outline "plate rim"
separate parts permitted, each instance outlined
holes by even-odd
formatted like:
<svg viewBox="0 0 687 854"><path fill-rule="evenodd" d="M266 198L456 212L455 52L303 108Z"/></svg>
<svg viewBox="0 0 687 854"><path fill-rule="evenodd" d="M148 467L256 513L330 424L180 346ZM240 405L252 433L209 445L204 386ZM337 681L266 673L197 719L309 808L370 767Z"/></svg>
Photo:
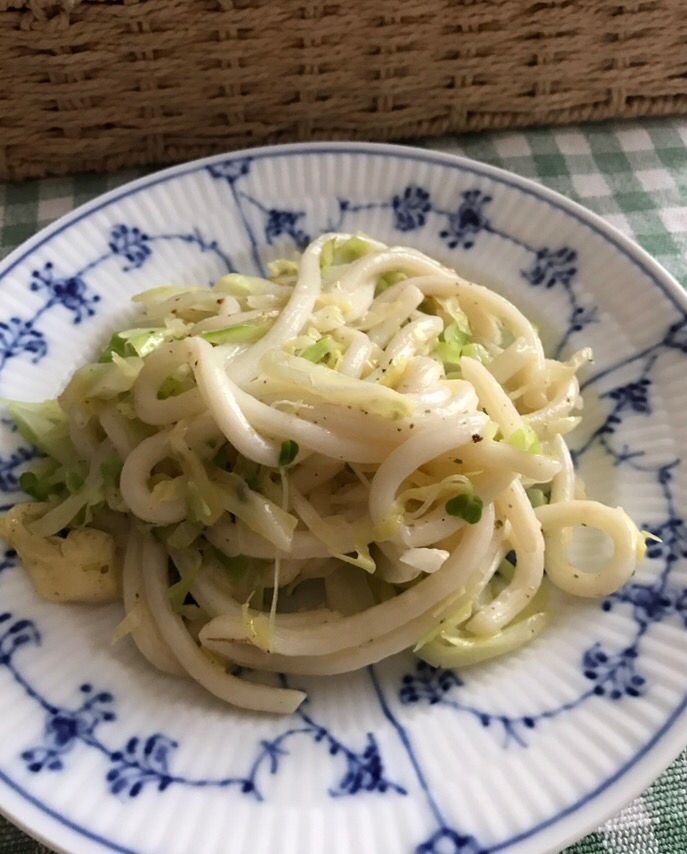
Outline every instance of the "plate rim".
<svg viewBox="0 0 687 854"><path fill-rule="evenodd" d="M432 166L449 167L478 176L483 176L558 209L605 240L658 286L677 312L687 315L687 292L669 272L644 249L600 216L577 202L535 180L463 155L416 146L352 141L321 141L270 145L219 153L173 165L133 179L82 204L45 226L18 246L0 262L0 282L33 253L46 243L91 215L117 202L168 181L198 172L213 163L244 158L258 159L310 155L358 155L416 161ZM545 845L554 828L559 829L554 847L547 848L551 854L583 837L619 811L648 787L682 751L682 745L676 749L666 737L682 717L687 717L687 692L661 726L632 757L592 790L556 814L491 848L490 853L505 850L537 835ZM29 835L67 854L106 850L129 854L140 854L72 821L35 797L0 769L0 812ZM64 847L64 836L74 833L87 844L85 848ZM615 803L604 806L604 793L623 781ZM587 819L574 825L570 818L586 807ZM9 801L19 798L14 808L5 803L9 789ZM40 819L32 826L27 823L33 817ZM54 828L63 837L51 835Z"/></svg>
<svg viewBox="0 0 687 854"><path fill-rule="evenodd" d="M429 162L433 165L442 165L457 168L490 178L539 199L569 214L582 225L601 233L634 264L650 276L675 306L687 312L687 294L677 280L644 249L599 215L577 202L533 179L464 155L398 144L337 141L331 142L317 141L300 143L277 144L215 154L163 168L127 182L98 196L66 213L21 243L0 262L0 281L16 266L49 238L55 237L71 225L116 201L171 179L195 172L214 162L244 158L259 159L274 156L293 156L307 154L369 154Z"/></svg>

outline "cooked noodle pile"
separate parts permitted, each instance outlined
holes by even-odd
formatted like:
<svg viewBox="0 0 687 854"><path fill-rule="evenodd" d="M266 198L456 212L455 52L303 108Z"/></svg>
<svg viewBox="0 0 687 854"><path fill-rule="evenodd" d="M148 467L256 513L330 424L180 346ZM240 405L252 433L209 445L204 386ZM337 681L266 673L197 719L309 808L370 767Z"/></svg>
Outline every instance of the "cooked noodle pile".
<svg viewBox="0 0 687 854"><path fill-rule="evenodd" d="M591 356L585 349L565 363L546 358L536 329L513 304L414 250L347 235L324 235L310 244L297 262L275 262L269 279L226 274L211 289L163 287L138 295L136 325L114 335L98 361L79 369L56 402L9 405L21 432L45 454L20 481L35 502L15 506L2 523L5 536L18 551L39 592L52 600L97 602L123 598L126 614L114 637L130 634L144 656L159 670L191 676L219 698L248 709L288 713L300 704L303 692L233 676L234 664L260 671L326 675L357 669L410 647L432 665L462 666L510 651L537 635L548 622L545 578L568 593L589 597L606 596L626 583L643 551L642 536L624 511L585 498L563 437L578 423L581 403L576 372ZM596 527L612 538L614 556L597 572L581 571L567 555L574 526Z"/></svg>

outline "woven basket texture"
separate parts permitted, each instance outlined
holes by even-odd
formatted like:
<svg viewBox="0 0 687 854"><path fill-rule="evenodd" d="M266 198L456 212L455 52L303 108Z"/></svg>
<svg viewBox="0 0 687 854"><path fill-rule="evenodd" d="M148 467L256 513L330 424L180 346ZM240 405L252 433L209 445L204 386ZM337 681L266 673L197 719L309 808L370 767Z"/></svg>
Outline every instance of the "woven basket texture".
<svg viewBox="0 0 687 854"><path fill-rule="evenodd" d="M575 122L594 119L687 112L687 1L681 0L356 0L321 2L281 0L0 0L0 177L11 178L176 162L212 152L265 143L333 138L402 139L461 130Z"/></svg>

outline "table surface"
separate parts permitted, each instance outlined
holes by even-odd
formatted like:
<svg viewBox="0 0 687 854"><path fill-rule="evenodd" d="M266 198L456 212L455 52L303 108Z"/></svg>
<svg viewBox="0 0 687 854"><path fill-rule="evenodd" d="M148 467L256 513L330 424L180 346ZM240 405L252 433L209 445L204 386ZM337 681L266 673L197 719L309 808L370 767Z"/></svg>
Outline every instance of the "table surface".
<svg viewBox="0 0 687 854"><path fill-rule="evenodd" d="M411 143L424 148L460 154L507 169L541 183L585 205L644 248L687 288L687 119L661 119L513 132L509 131L433 138ZM687 850L687 751L640 797L584 840L567 849L565 854L685 854ZM140 170L103 175L88 174L15 183L0 184L0 258L36 232L80 204L143 174ZM5 854L37 854L50 851L19 831L0 816L0 853Z"/></svg>

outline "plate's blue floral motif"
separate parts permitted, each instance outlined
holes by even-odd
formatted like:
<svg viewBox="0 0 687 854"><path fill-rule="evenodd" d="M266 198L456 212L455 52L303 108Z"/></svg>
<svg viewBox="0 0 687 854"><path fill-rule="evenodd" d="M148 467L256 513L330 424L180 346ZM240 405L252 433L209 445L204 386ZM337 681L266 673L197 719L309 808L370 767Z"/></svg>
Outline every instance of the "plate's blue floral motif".
<svg viewBox="0 0 687 854"><path fill-rule="evenodd" d="M636 672L636 663L638 652L635 646L628 647L615 654L607 653L598 641L588 650L584 654L582 662L584 677L595 682L594 693L597 696L609 695L611 699L620 700L625 694L629 697L638 697L645 692L647 688L646 679Z"/></svg>
<svg viewBox="0 0 687 854"><path fill-rule="evenodd" d="M627 585L607 599L602 606L605 611L611 611L615 604L623 603L631 605L633 609L633 617L639 626L659 622L671 616L678 616L687 628L687 590L680 590L664 585L660 579L657 583L649 584L632 583ZM669 547L669 541L665 540L658 545L651 557L664 558L663 549ZM683 541L679 551L682 557L687 557L687 543ZM681 538L685 535L684 525L681 524Z"/></svg>
<svg viewBox="0 0 687 854"><path fill-rule="evenodd" d="M282 236L289 237L301 251L310 243L310 236L299 226L305 215L305 211L285 210L266 206L253 197L246 193L240 192L237 197L248 202L261 213L264 220L264 236L267 244L271 245L278 238Z"/></svg>
<svg viewBox="0 0 687 854"><path fill-rule="evenodd" d="M90 293L80 274L62 276L57 273L52 262L47 262L41 270L37 269L32 272L29 287L30 291L43 294L47 300L28 318L12 317L8 320L0 322L0 372L9 360L23 354L28 355L32 363L37 364L48 353L48 343L43 332L35 327L44 315L56 306L60 306L73 314L73 323L78 324L85 318L93 316L95 312L95 306L100 299L99 295Z"/></svg>
<svg viewBox="0 0 687 854"><path fill-rule="evenodd" d="M557 250L551 250L546 247L537 251L531 265L527 270L523 270L522 274L529 283L535 286L542 285L549 289L557 285L562 285L567 288L571 287L577 271L577 251L568 247L564 247Z"/></svg>
<svg viewBox="0 0 687 854"><path fill-rule="evenodd" d="M383 690L374 667L368 668L372 685L384 716L395 732L413 770L420 792L424 798L436 828L430 836L415 847L415 854L488 854L488 849L482 847L474 837L458 832L444 814L433 791L428 782L407 729L393 711L388 699ZM438 689L442 694L455 684L462 684L460 678L449 675L448 671L434 671L437 673ZM404 687L408 687L409 683L407 677L404 681Z"/></svg>
<svg viewBox="0 0 687 854"><path fill-rule="evenodd" d="M455 212L446 212L446 226L438 235L446 241L449 248L453 249L457 247L468 249L473 248L476 237L480 232L493 230L484 212L484 208L492 201L492 197L484 194L479 190L470 190L462 193L462 201Z"/></svg>
<svg viewBox="0 0 687 854"><path fill-rule="evenodd" d="M108 249L79 270L70 274L59 273L52 261L45 262L43 268L32 271L28 290L45 296L45 302L28 318L12 317L6 321L0 321L0 373L10 359L26 354L35 365L48 354L49 343L44 334L36 325L44 315L56 307L60 307L71 313L74 324L79 324L95 314L100 295L91 291L87 282L87 276L95 269L111 259L121 258L125 261L122 272L130 272L139 268L152 255L152 245L157 241L181 241L196 246L200 251L213 253L221 262L225 270L231 272L234 268L229 258L216 241L207 241L196 228L191 233L164 233L151 236L136 226L120 224L113 227L105 243Z"/></svg>
<svg viewBox="0 0 687 854"><path fill-rule="evenodd" d="M252 161L251 157L243 158L230 158L225 161L213 163L206 168L213 178L224 180L231 184L249 173Z"/></svg>
<svg viewBox="0 0 687 854"><path fill-rule="evenodd" d="M567 328L555 351L555 355L559 356L567 344L571 336L598 320L598 310L596 306L582 306L574 290L574 282L577 271L577 250L565 246L555 249L543 248L536 250L530 266L521 271L521 275L534 287L542 286L548 289L559 287L565 290L569 303L569 311Z"/></svg>
<svg viewBox="0 0 687 854"><path fill-rule="evenodd" d="M43 333L33 328L35 317L25 321L14 315L6 321L0 322L0 367L9 359L24 353L28 354L34 364L38 362L46 355L48 347Z"/></svg>
<svg viewBox="0 0 687 854"><path fill-rule="evenodd" d="M304 249L310 241L309 236L302 230L298 227L298 223L304 216L303 212L287 211L283 211L275 209L266 210L267 220L265 227L265 235L267 242L271 244L275 239L283 235L289 235L300 249Z"/></svg>
<svg viewBox="0 0 687 854"><path fill-rule="evenodd" d="M384 767L376 738L372 733L368 733L366 743L362 751L356 752L344 745L326 728L319 724L301 707L293 714L297 723L300 719L301 724L287 729L273 740L261 742L262 750L258 755L249 776L253 790L257 791L253 781L259 769L266 763L269 767L270 773L274 774L278 770L280 758L287 755L286 744L296 735L306 735L316 743L321 743L326 747L330 756L343 758L345 765L343 774L336 785L329 788L328 792L333 798L365 792L393 793L405 795L406 791L402 786L387 779L384 774ZM283 684L287 684L285 678L281 676Z"/></svg>
<svg viewBox="0 0 687 854"><path fill-rule="evenodd" d="M73 324L80 324L85 317L92 317L95 313L95 306L100 300L100 296L96 294L91 295L81 274L61 276L57 274L53 262L47 262L42 270L33 270L30 287L31 291L46 291L49 298L43 309L43 313L57 303L73 314Z"/></svg>
<svg viewBox="0 0 687 854"><path fill-rule="evenodd" d="M294 741L305 738L326 748L326 754L342 767L338 779L327 791L334 798L366 793L405 795L406 789L386 776L383 761L375 735L369 732L361 751L353 750L301 707L275 737L260 741L256 747L254 760L246 774L213 779L198 779L176 773L171 769L171 760L178 743L165 734L155 733L149 736L132 736L121 749L112 749L100 738L101 725L116 721L114 695L107 691L96 691L90 683L84 683L79 687L80 702L72 707L55 705L25 679L16 666L14 659L17 651L27 645L40 646L41 636L33 621L15 618L8 612L0 614L0 668L6 668L20 687L43 708L45 715L43 732L39 742L23 750L21 756L31 773L62 771L69 754L81 745L96 750L106 759L105 781L111 793L122 798L138 796L145 787L154 786L160 793L173 784L194 787L231 787L258 800L265 799L263 777L277 774ZM4 555L8 567L13 565L14 552Z"/></svg>
<svg viewBox="0 0 687 854"><path fill-rule="evenodd" d="M29 770L34 773L44 770L59 771L64 767L63 755L71 751L78 742L91 740L97 727L101 722L114 720L115 716L111 709L114 697L108 692L94 692L90 684L82 684L80 690L86 697L78 708L71 710L48 706L42 742L40 746L28 749L22 753L22 757L26 762Z"/></svg>
<svg viewBox="0 0 687 854"><path fill-rule="evenodd" d="M651 381L648 376L642 376L641 378L625 385L614 389L601 396L610 398L615 404L614 423L618 415L625 410L630 409L637 413L649 415L651 412L649 401L649 396Z"/></svg>
<svg viewBox="0 0 687 854"><path fill-rule="evenodd" d="M17 650L28 644L39 644L40 636L33 622L25 619L13 620L10 612L0 613L0 666L13 667L12 660Z"/></svg>
<svg viewBox="0 0 687 854"><path fill-rule="evenodd" d="M225 180L228 184L236 206L244 226L252 248L253 259L257 270L264 275L265 269L258 250L258 240L243 207L243 203L247 202L261 213L264 221L264 238L270 246L275 239L284 235L290 237L299 249L304 249L310 241L310 237L299 225L305 215L303 211L279 208L265 204L253 196L237 189L235 185L243 177L249 174L252 161L250 157L237 160L230 159L223 163L212 164L206 168L214 179Z"/></svg>
<svg viewBox="0 0 687 854"><path fill-rule="evenodd" d="M177 742L164 735L158 733L143 739L131 737L122 751L113 751L110 756L113 765L106 778L113 795L136 797L148 783L154 784L159 792L164 791L173 781L169 768L170 753L178 746Z"/></svg>
<svg viewBox="0 0 687 854"><path fill-rule="evenodd" d="M232 158L225 161L214 163L206 167L209 174L216 180L226 181L246 234L251 247L251 252L256 271L264 276L265 270L259 251L258 241L250 222L243 208L243 198L236 186L240 179L249 174L252 167L253 158L249 157L236 159Z"/></svg>
<svg viewBox="0 0 687 854"><path fill-rule="evenodd" d="M602 421L573 455L576 462L593 447L604 452L615 467L629 467L657 487L663 498L661 514L642 526L661 539L648 544L647 557L659 566L651 583L633 582L601 603L603 612L627 608L633 619L631 634L612 649L591 638L579 661L579 684L571 686L571 698L558 705L515 716L482 708L468 700L469 680L463 675L419 663L393 690L384 690L374 667L367 669L385 727L366 734L361 744L349 745L316 718L311 700L255 746L251 762L242 772L215 779L197 779L177 771L179 743L167 733L136 733L115 746L107 742L118 713L116 696L85 682L77 688L77 699L62 706L51 701L21 672L19 651L41 644L41 635L32 621L0 613L0 667L43 711L43 729L19 754L31 774L58 775L81 750L97 751L103 762L102 786L122 800L176 786L224 788L260 802L268 797L268 784L304 741L319 748L333 768L330 797L419 795L427 806L428 828L414 848L416 854L490 854L503 846L490 848L463 831L445 811L430 785L408 729L397 712L408 708L439 707L467 716L502 739L504 745L526 747L540 726L588 702L636 703L653 688L643 660L644 638L657 623L670 620L687 626L687 590L676 585L670 574L679 559L687 557L687 527L676 506L674 483L679 474L680 459L649 463L644 449L621 441L625 419L651 417L654 411L653 378L661 356L672 349L687 354L687 316L680 317L655 344L592 375L584 386L595 385L607 411ZM383 199L337 198L337 215L322 228L303 210L249 193L254 157L228 158L203 167L205 176L232 199L249 241L256 270L264 272L259 247L286 238L301 249L320 231L339 230L362 211L382 211L399 233L430 229L449 249L467 253L484 238L509 241L524 253L518 275L532 287L565 293L568 305L567 322L556 356L580 330L599 320L597 307L582 301L575 289L580 265L578 248L568 245L531 245L502 225L493 196L474 185L442 207L425 187L415 183L392 188ZM119 222L103 235L99 254L79 270L62 270L56 259L35 270L25 286L44 301L25 318L14 316L0 322L0 373L10 359L22 357L37 365L49 351L51 343L39 323L48 311L66 311L77 325L96 313L99 298L89 277L94 269L111 261L124 274L141 269L154 255L156 242L181 241L215 256L228 272L235 268L222 248L195 228L187 232L153 234L141 223ZM22 445L0 457L0 490L10 498L18 491L18 473L34 452ZM393 737L407 760L408 780L392 780L387 773L382 747ZM0 553L0 575L17 564L14 551Z"/></svg>
<svg viewBox="0 0 687 854"><path fill-rule="evenodd" d="M432 667L423 661L418 661L415 673L405 675L402 680L402 686L399 691L399 698L403 704L412 704L422 701L432 705L442 702L447 694L454 688L463 686L464 682L461 676L453 670Z"/></svg>
<svg viewBox="0 0 687 854"><path fill-rule="evenodd" d="M392 207L394 214L394 227L401 231L410 231L422 227L426 222L427 214L431 211L432 207L429 193L421 187L414 185L408 185L403 192L394 196L392 200Z"/></svg>
<svg viewBox="0 0 687 854"><path fill-rule="evenodd" d="M113 254L122 256L128 263L122 268L125 272L140 268L151 255L150 239L147 234L136 227L130 227L124 224L119 224L113 228L110 237L109 248Z"/></svg>

